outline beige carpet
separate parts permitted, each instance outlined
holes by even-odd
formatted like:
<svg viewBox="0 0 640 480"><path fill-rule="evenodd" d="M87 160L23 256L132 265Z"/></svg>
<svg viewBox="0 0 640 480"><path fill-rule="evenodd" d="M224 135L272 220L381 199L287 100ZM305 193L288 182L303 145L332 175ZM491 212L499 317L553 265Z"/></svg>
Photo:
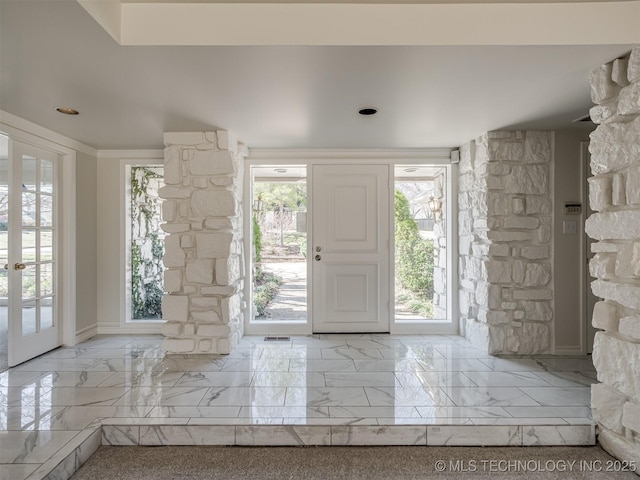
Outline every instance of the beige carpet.
<svg viewBox="0 0 640 480"><path fill-rule="evenodd" d="M639 479L635 474L606 470L619 470L622 465L598 447L528 447L524 448L440 447L255 447L101 447L91 459L73 476L72 480L184 480L207 479L242 480L249 479L272 480L414 480L423 479L480 480L497 478L554 480L567 479Z"/></svg>

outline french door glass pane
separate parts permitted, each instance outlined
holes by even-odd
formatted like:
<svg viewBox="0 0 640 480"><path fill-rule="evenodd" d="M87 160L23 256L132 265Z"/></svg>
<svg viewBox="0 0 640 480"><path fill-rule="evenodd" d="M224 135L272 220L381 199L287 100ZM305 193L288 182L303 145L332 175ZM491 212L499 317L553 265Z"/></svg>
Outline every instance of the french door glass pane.
<svg viewBox="0 0 640 480"><path fill-rule="evenodd" d="M35 299L37 296L36 280L37 278L37 265L28 265L22 272L22 300Z"/></svg>
<svg viewBox="0 0 640 480"><path fill-rule="evenodd" d="M45 160L41 160L40 171L40 191L44 193L53 193L53 163L49 161Z"/></svg>
<svg viewBox="0 0 640 480"><path fill-rule="evenodd" d="M45 297L40 300L40 329L43 330L50 328L54 326L54 297Z"/></svg>
<svg viewBox="0 0 640 480"><path fill-rule="evenodd" d="M36 309L37 302L34 300L26 302L22 302L22 332L23 336L33 334L37 332L37 307Z"/></svg>
<svg viewBox="0 0 640 480"><path fill-rule="evenodd" d="M40 261L51 261L53 258L53 233L51 230L47 230L41 229L39 233L40 237L40 244L39 249L40 257Z"/></svg>
<svg viewBox="0 0 640 480"><path fill-rule="evenodd" d="M39 221L39 226L44 227L51 227L53 224L53 197L42 193L39 197L39 207L40 212Z"/></svg>
<svg viewBox="0 0 640 480"><path fill-rule="evenodd" d="M22 194L22 226L35 226L37 219L37 194L23 191Z"/></svg>
<svg viewBox="0 0 640 480"><path fill-rule="evenodd" d="M22 163L22 187L23 191L36 191L37 181L36 182L37 172L37 159L23 154Z"/></svg>

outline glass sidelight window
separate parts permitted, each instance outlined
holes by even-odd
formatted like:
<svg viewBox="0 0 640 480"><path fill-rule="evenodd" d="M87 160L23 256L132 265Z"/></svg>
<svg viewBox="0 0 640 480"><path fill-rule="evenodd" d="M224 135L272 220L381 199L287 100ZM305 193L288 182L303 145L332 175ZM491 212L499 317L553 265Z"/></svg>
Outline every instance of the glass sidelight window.
<svg viewBox="0 0 640 480"><path fill-rule="evenodd" d="M423 321L447 319L447 247L446 210L447 172L444 166L395 166L394 216L395 252L395 313L396 321Z"/></svg>
<svg viewBox="0 0 640 480"><path fill-rule="evenodd" d="M155 320L161 319L161 305L163 293L163 277L164 267L162 261L164 250L164 231L160 228L161 218L161 200L158 193L164 182L163 177L164 171L162 166L150 165L133 165L126 168L128 197L126 218L127 224L127 285L130 313L126 318L132 321Z"/></svg>
<svg viewBox="0 0 640 480"><path fill-rule="evenodd" d="M251 202L252 260L252 323L270 324L277 323L307 323L307 191L306 168L297 166L260 166L252 168Z"/></svg>

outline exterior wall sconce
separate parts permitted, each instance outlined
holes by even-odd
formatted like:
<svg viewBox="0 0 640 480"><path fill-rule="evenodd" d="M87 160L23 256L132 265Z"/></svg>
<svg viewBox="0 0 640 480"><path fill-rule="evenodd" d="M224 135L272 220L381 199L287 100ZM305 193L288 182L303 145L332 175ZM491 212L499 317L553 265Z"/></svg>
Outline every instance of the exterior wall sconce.
<svg viewBox="0 0 640 480"><path fill-rule="evenodd" d="M264 206L264 202L262 200L261 194L259 194L253 203L253 209L254 215L259 215L262 211Z"/></svg>
<svg viewBox="0 0 640 480"><path fill-rule="evenodd" d="M433 216L434 220L438 219L441 213L441 201L431 196L427 202L427 205Z"/></svg>

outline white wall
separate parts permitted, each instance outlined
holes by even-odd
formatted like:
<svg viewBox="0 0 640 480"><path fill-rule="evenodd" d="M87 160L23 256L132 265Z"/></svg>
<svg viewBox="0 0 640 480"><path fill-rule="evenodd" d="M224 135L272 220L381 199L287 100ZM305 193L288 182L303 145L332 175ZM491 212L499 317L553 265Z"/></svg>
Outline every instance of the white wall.
<svg viewBox="0 0 640 480"><path fill-rule="evenodd" d="M564 215L564 206L566 202L582 202L583 212L586 207L586 201L582 199L585 180L581 166L581 142L589 142L589 131L556 131L555 136L554 197L553 213L554 217L554 260L555 290L554 299L555 321L555 353L581 353L581 330L583 321L582 304L582 292L585 272L581 247L584 233L584 215ZM563 233L563 225L565 221L576 221L576 234Z"/></svg>
<svg viewBox="0 0 640 480"><path fill-rule="evenodd" d="M77 152L76 159L76 220L77 224L76 233L76 335L90 335L94 333L97 325L97 311L96 307L97 297L97 220L96 216L97 202L96 194L97 172L97 158L82 152Z"/></svg>

